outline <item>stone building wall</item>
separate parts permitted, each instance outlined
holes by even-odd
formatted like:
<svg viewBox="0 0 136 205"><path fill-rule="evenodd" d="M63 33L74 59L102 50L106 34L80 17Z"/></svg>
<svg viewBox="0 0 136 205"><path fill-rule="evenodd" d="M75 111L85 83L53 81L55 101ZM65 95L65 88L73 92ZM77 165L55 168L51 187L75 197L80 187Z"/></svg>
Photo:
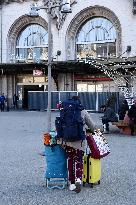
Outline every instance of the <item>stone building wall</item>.
<svg viewBox="0 0 136 205"><path fill-rule="evenodd" d="M72 40L74 40L75 36L71 36L71 43L68 38L69 33L69 29L73 26L74 28L73 22L75 25L74 32L76 32L79 28L85 21L91 17L94 17L100 14L102 16L108 18L114 23L116 28L119 33L119 43L121 45L118 51L119 55L125 51L128 44L133 48L129 54L125 53L124 56L134 56L136 52L136 37L135 33L136 21L136 16L132 12L133 5L131 0L115 0L111 1L103 0L84 0L84 5L82 0L78 0L77 3L72 6L72 12L66 16L65 20L62 24L60 29L58 30L56 26L56 20L53 20L52 24L53 50L53 57L55 58L58 50L62 51L60 56L58 56L58 60L64 60L71 59L71 60L75 59L75 51L72 46L71 49L70 54L68 54L68 45L73 44ZM17 20L18 19L26 14L29 14L30 10L30 4L36 1L24 1L17 1L22 3L16 3L16 1L8 1L13 3L3 5L3 29L2 33L3 39L2 51L3 49L3 63L7 62L8 56L7 57L8 41L8 35L10 30L14 25ZM47 23L48 21L47 14L45 10L40 10L39 14ZM43 5L43 1L39 0L37 5ZM87 15L84 14L88 11ZM98 9L92 9L93 7Z"/></svg>
<svg viewBox="0 0 136 205"><path fill-rule="evenodd" d="M69 14L59 19L55 18L52 21L52 36L53 58L55 58L59 61L72 60L76 60L75 38L77 32L83 23L93 17L99 16L104 17L108 19L112 22L116 29L117 33L117 52L118 56L122 55L127 57L136 55L136 15L133 15L132 11L133 7L133 0L114 0L110 1L104 0L77 0L77 3L72 5L72 13ZM32 23L38 23L47 29L48 18L46 10L39 10L39 18L33 18L27 15L30 11L30 5L37 2L39 5L43 5L43 0L4 0L2 6L0 16L2 16L2 23L0 18L0 25L2 25L0 28L0 49L2 52L2 56L0 51L0 58L2 61L2 63L10 63L10 55L14 53L15 49L15 44L16 38L21 30L26 26ZM60 74L58 78L59 85L58 86L59 90L63 89L66 90L72 90L74 86L73 83L73 79L72 75L68 74ZM6 89L12 87L14 90L8 89L7 93L10 99L12 95L15 90L14 80L8 80L8 86L6 83L7 76L2 76L0 82L0 92L6 92ZM128 45L131 46L131 52L127 53L126 50ZM57 51L61 51L61 55L56 57Z"/></svg>

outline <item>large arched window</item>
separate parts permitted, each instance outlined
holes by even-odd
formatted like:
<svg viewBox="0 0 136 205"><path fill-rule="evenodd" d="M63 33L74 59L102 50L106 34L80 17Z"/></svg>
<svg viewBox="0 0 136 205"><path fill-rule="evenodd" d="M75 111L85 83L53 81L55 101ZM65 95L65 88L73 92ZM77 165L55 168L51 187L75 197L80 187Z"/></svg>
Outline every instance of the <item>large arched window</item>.
<svg viewBox="0 0 136 205"><path fill-rule="evenodd" d="M90 20L82 26L78 33L76 38L77 52L77 58L82 58L91 57L95 58L108 57L115 57L116 55L116 31L113 25L110 21L105 18L99 17L97 17Z"/></svg>
<svg viewBox="0 0 136 205"><path fill-rule="evenodd" d="M30 25L23 30L18 37L16 45L16 58L18 58L20 60L32 60L36 62L38 62L41 60L47 60L48 56L47 54L48 52L48 34L46 30L41 26L36 24L31 24L33 25Z"/></svg>

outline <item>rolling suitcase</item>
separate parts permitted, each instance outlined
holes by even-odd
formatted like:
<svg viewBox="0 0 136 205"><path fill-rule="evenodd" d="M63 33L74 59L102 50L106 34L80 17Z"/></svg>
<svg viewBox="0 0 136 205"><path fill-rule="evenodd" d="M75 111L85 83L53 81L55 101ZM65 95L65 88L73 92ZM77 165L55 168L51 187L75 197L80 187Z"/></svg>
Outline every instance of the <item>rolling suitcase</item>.
<svg viewBox="0 0 136 205"><path fill-rule="evenodd" d="M83 169L83 176L82 178L83 184L84 187L86 182L87 183L90 184L90 187L93 188L93 184L97 183L100 184L101 172L101 160L99 159L95 159L90 156L91 155L86 155L84 156Z"/></svg>
<svg viewBox="0 0 136 205"><path fill-rule="evenodd" d="M68 176L67 169L67 160L65 150L59 145L56 145L52 146L45 146L45 150L46 166L45 176L46 180L46 184L47 188L51 189L56 188L61 189L65 188L65 186L67 183L67 174Z"/></svg>

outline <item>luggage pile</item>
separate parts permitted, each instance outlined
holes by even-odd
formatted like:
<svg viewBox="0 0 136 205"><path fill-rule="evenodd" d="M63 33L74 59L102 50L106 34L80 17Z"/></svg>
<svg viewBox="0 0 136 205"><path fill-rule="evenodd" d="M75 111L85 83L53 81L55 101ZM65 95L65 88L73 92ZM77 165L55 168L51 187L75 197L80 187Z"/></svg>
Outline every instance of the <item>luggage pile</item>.
<svg viewBox="0 0 136 205"><path fill-rule="evenodd" d="M57 188L60 189L64 189L68 183L68 172L69 172L68 168L68 163L69 159L67 155L67 150L64 149L65 145L62 148L62 145L58 143L57 134L54 130L52 132L44 134L45 155L46 161L46 173L45 171L46 184L49 189ZM83 169L82 182L84 187L87 182L89 184L92 189L94 187L92 186L96 183L100 184L101 174L101 158L105 157L106 156L110 153L110 150L107 141L100 131L99 128L98 130L93 133L95 134L89 133L87 131L87 137L86 135L87 142L86 153L84 153L83 160ZM90 151L88 153L88 146Z"/></svg>
<svg viewBox="0 0 136 205"><path fill-rule="evenodd" d="M81 191L80 186L82 181L84 186L87 182L92 187L97 181L100 185L101 171L101 161L100 159L108 155L110 151L108 144L106 140L102 134L99 129L93 133L87 132L87 136L85 136L85 121L82 115L80 115L84 113L84 108L81 103L79 98L76 95L73 99L69 99L63 102L59 105L60 117L57 117L55 121L56 130L49 133L44 134L45 155L47 166L45 176L48 188L64 188L68 181L70 185L69 189L75 191L78 193ZM89 153L86 146L86 153L84 147L82 150L82 141L86 142L87 139L87 143L84 143L84 145L88 143ZM57 141L61 139L61 144ZM76 188L70 188L75 187Z"/></svg>

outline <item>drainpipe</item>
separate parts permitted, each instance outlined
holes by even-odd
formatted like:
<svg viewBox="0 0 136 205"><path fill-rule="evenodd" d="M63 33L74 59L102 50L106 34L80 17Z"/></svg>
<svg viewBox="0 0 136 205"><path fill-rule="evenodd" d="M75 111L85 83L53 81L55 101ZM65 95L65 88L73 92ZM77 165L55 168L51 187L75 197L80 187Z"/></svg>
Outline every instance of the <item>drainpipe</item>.
<svg viewBox="0 0 136 205"><path fill-rule="evenodd" d="M2 2L0 5L0 63L2 63Z"/></svg>
<svg viewBox="0 0 136 205"><path fill-rule="evenodd" d="M0 63L2 63L2 1L0 4ZM0 94L2 91L2 84L1 75L0 78Z"/></svg>

